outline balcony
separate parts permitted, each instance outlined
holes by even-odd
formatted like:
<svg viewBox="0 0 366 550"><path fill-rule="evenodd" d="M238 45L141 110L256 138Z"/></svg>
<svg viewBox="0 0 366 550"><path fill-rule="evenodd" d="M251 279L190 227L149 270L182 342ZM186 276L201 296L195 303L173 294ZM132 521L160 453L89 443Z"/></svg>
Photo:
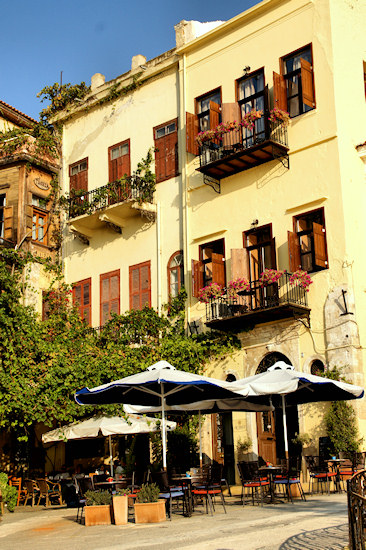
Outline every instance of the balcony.
<svg viewBox="0 0 366 550"><path fill-rule="evenodd" d="M150 221L155 221L156 205L152 204L154 189L144 179L134 175L108 184L104 186L85 193L77 191L68 200L68 223L70 230L86 242L92 237L94 231L106 226L121 234L123 227L127 224L129 219L139 216L145 216Z"/></svg>
<svg viewBox="0 0 366 550"><path fill-rule="evenodd" d="M197 170L210 177L218 180L276 159L287 159L288 168L288 155L287 128L278 122L272 122L268 120L268 112L256 121L253 130L241 127L224 134L219 138L215 138L204 142L200 147L200 166Z"/></svg>
<svg viewBox="0 0 366 550"><path fill-rule="evenodd" d="M212 299L206 305L206 326L218 330L227 332L231 331L238 332L253 327L257 324L299 317L309 317L310 311L307 300L307 293L297 282L291 285L290 280L291 273L285 272L276 283L264 286L261 281L251 281L249 290L240 292L238 297L234 298L225 295Z"/></svg>

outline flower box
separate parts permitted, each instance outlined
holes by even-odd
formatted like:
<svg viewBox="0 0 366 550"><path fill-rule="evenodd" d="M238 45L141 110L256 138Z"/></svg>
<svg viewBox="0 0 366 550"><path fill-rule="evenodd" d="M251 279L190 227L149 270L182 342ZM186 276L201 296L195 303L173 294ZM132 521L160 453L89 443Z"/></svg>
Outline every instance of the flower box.
<svg viewBox="0 0 366 550"><path fill-rule="evenodd" d="M146 523L156 523L166 521L165 500L158 500L157 502L153 502L141 503L136 502L134 505L135 517L135 523L139 524Z"/></svg>

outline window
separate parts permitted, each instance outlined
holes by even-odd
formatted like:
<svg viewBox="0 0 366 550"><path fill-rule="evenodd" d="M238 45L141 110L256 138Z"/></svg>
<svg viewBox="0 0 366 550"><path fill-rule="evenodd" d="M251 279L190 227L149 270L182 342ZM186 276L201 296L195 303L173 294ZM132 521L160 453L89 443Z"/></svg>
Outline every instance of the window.
<svg viewBox="0 0 366 550"><path fill-rule="evenodd" d="M262 69L237 81L238 101L240 107L241 117L252 110L267 110L267 88L264 83L264 70ZM265 118L263 117L260 119L256 120L253 130L247 129L243 129L246 146L249 147L257 141L263 141L265 137Z"/></svg>
<svg viewBox="0 0 366 550"><path fill-rule="evenodd" d="M247 250L249 259L249 273L251 281L257 281L262 273L265 269L276 269L276 255L275 240L272 236L272 225L268 224L248 231L244 233L244 244Z"/></svg>
<svg viewBox="0 0 366 550"><path fill-rule="evenodd" d="M326 241L324 213L324 209L319 209L295 217L293 218L294 224L294 233L288 232L290 271L295 271L299 268L308 272L313 272L328 268L327 246Z"/></svg>
<svg viewBox="0 0 366 550"><path fill-rule="evenodd" d="M177 119L176 119L154 128L155 166L156 180L158 183L171 178L178 174L178 148Z"/></svg>
<svg viewBox="0 0 366 550"><path fill-rule="evenodd" d="M73 285L72 291L73 305L78 308L80 316L88 325L91 325L91 278L89 278L78 282Z"/></svg>
<svg viewBox="0 0 366 550"><path fill-rule="evenodd" d="M129 267L129 279L130 301L130 309L139 310L143 309L146 306L151 308L151 265L150 261L149 261L135 265Z"/></svg>
<svg viewBox="0 0 366 550"><path fill-rule="evenodd" d="M70 190L79 191L88 191L88 157L82 160L70 165L69 168L70 186Z"/></svg>
<svg viewBox="0 0 366 550"><path fill-rule="evenodd" d="M180 289L184 283L184 276L183 255L183 251L177 251L170 257L167 270L168 272L168 288L169 298L173 298L177 296Z"/></svg>
<svg viewBox="0 0 366 550"><path fill-rule="evenodd" d="M200 260L203 267L203 287L213 282L225 286L226 281L225 278L225 262L224 239L220 239L200 246Z"/></svg>
<svg viewBox="0 0 366 550"><path fill-rule="evenodd" d="M111 313L119 314L120 310L120 270L116 270L105 274L100 275L100 323L103 327L111 317Z"/></svg>
<svg viewBox="0 0 366 550"><path fill-rule="evenodd" d="M310 45L304 48L287 56L282 59L282 73L285 81L287 98L287 110L292 118L315 108L315 100L313 74L312 50Z"/></svg>
<svg viewBox="0 0 366 550"><path fill-rule="evenodd" d="M130 165L130 140L126 140L108 148L109 181L111 182L115 181L121 178L125 175L129 177L131 172Z"/></svg>
<svg viewBox="0 0 366 550"><path fill-rule="evenodd" d="M318 359L315 359L311 364L310 371L312 375L320 375L324 373L325 371L325 367L322 361Z"/></svg>
<svg viewBox="0 0 366 550"><path fill-rule="evenodd" d="M5 215L6 199L6 195L4 194L0 194L0 238L4 239L5 221Z"/></svg>
<svg viewBox="0 0 366 550"><path fill-rule="evenodd" d="M198 131L204 131L212 129L216 127L221 121L221 113L220 109L221 103L221 91L222 90L218 89L196 99L196 110L198 118Z"/></svg>

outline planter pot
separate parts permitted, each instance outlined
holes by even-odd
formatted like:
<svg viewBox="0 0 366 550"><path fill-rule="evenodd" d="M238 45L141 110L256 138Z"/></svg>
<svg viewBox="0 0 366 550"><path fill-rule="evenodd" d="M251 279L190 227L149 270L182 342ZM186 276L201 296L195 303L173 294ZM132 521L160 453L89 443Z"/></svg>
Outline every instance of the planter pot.
<svg viewBox="0 0 366 550"><path fill-rule="evenodd" d="M161 522L166 520L165 504L165 500L159 500L158 502L148 503L134 503L135 519L135 523L152 523Z"/></svg>
<svg viewBox="0 0 366 550"><path fill-rule="evenodd" d="M97 506L85 506L84 510L85 514L85 526L102 525L107 525L111 524L111 505L99 505Z"/></svg>
<svg viewBox="0 0 366 550"><path fill-rule="evenodd" d="M112 496L113 504L113 511L114 523L117 525L124 525L128 523L128 496Z"/></svg>

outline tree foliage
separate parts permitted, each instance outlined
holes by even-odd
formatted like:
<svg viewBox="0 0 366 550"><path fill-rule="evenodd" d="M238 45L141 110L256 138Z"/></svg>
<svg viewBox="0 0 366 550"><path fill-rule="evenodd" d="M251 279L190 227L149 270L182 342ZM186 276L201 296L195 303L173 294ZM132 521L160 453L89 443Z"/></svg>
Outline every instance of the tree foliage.
<svg viewBox="0 0 366 550"><path fill-rule="evenodd" d="M23 298L26 285L24 278L24 267L31 259L30 255L24 256L13 251L11 258L5 250L0 256L0 321L2 328L0 332L0 427L13 428L20 439L26 439L29 428L40 421L50 427L55 423L60 425L95 412L95 407L81 407L73 400L75 391L85 386L93 387L143 370L156 361L164 359L183 370L200 373L208 361L232 352L239 344L234 336L209 333L187 338L180 325L149 308L114 316L100 332L86 325L80 318L77 310L71 305L70 288L59 280L60 276L56 271L55 281L48 292L49 318L43 322L32 307L23 305ZM121 407L117 405L100 407L103 412L121 412Z"/></svg>

